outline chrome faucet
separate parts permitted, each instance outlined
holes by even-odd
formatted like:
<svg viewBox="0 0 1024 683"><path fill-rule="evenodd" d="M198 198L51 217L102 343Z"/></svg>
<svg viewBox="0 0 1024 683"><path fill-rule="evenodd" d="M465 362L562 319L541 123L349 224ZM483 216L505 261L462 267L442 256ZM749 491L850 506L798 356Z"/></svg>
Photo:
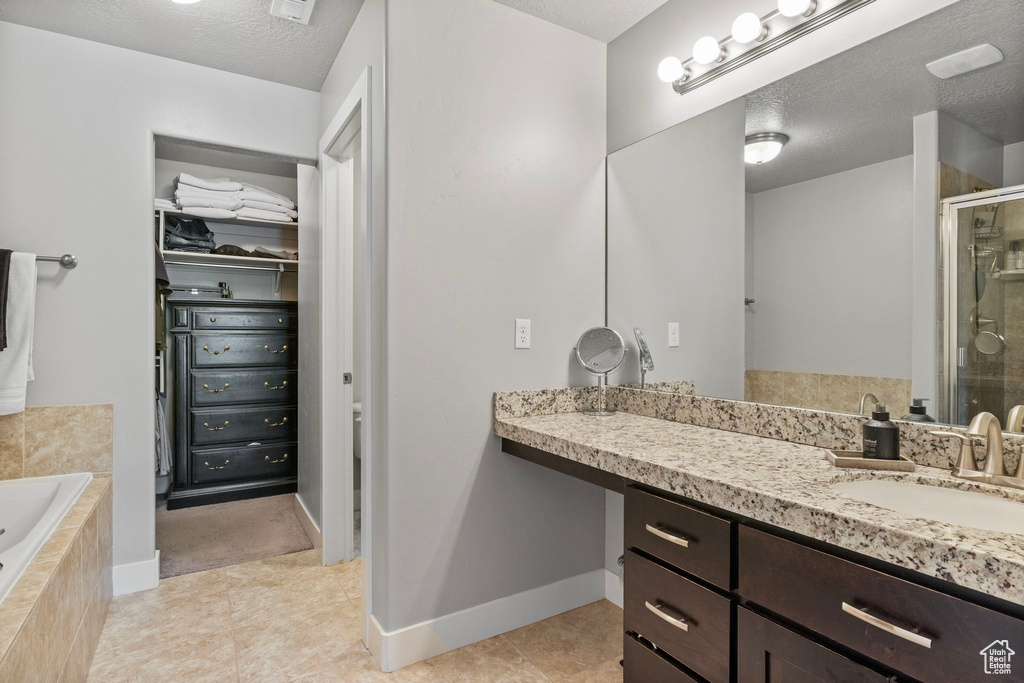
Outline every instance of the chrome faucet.
<svg viewBox="0 0 1024 683"><path fill-rule="evenodd" d="M878 398L872 392L868 392L861 397L859 406L858 415L865 415L865 407L869 399L871 401L870 405L874 406L880 402Z"/></svg>
<svg viewBox="0 0 1024 683"><path fill-rule="evenodd" d="M984 468L985 474L1003 476L1007 474L1004 466L1002 430L998 418L989 412L981 412L975 416L970 425L968 431L969 435L982 437L986 438L986 460Z"/></svg>

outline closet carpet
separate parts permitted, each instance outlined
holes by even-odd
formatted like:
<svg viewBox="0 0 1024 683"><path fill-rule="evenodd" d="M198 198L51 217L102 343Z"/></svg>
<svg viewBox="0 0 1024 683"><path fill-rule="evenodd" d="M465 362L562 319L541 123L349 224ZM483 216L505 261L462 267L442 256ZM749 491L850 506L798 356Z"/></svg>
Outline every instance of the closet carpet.
<svg viewBox="0 0 1024 683"><path fill-rule="evenodd" d="M282 495L168 511L164 505L158 507L156 514L156 545L160 552L160 577L165 578L243 563L264 558L299 552L313 548L294 513L294 494Z"/></svg>

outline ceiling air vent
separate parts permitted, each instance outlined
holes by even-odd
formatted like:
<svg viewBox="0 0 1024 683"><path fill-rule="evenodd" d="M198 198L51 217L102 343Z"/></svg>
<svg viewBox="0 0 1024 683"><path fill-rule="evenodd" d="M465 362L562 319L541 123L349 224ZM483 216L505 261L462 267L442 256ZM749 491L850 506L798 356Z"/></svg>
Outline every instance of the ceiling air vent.
<svg viewBox="0 0 1024 683"><path fill-rule="evenodd" d="M316 0L272 0L270 15L306 25L308 23Z"/></svg>

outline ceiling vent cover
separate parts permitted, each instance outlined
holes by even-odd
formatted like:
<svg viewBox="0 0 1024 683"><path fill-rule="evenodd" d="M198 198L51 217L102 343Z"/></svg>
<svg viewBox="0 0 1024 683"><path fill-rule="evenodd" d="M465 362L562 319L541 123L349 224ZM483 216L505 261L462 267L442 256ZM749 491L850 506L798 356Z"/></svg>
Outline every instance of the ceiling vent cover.
<svg viewBox="0 0 1024 683"><path fill-rule="evenodd" d="M272 0L270 12L272 16L307 25L309 21L316 0Z"/></svg>

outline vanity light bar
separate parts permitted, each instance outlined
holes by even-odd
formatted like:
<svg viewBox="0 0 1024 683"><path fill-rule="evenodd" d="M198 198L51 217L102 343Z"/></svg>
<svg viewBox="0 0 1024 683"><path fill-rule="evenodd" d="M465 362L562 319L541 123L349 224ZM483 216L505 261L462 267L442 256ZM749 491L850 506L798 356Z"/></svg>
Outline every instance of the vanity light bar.
<svg viewBox="0 0 1024 683"><path fill-rule="evenodd" d="M720 51L713 55L715 38L706 36L698 41L693 56L684 61L670 56L660 63L658 73L662 80L670 81L674 90L682 95L778 49L875 1L871 0L840 0L826 9L827 0L779 0L779 9L760 18L762 31L745 44L732 35L717 43ZM734 33L739 26L748 30L739 38L746 39L755 32L749 30L750 17L742 15L734 25ZM806 5L806 11L795 15L791 14L793 6Z"/></svg>

